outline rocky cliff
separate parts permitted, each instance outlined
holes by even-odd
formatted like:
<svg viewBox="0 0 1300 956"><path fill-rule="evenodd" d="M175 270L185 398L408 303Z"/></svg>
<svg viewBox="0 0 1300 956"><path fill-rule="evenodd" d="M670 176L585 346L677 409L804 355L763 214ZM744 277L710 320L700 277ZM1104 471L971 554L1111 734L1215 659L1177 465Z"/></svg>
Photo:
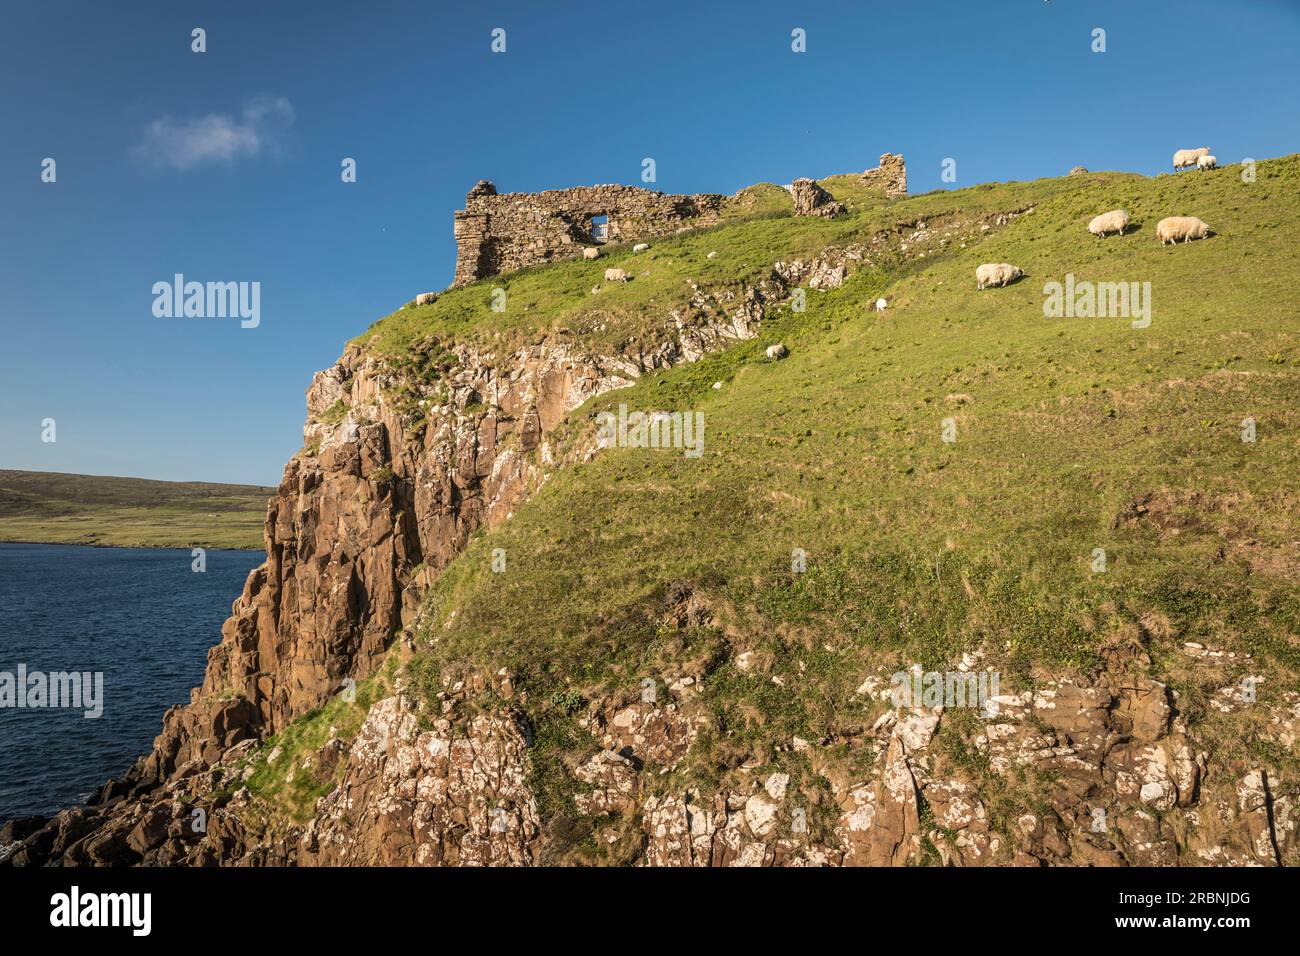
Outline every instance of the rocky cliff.
<svg viewBox="0 0 1300 956"><path fill-rule="evenodd" d="M401 360L356 343L310 383L303 450L290 461L265 517L266 561L250 575L188 705L170 710L152 751L90 803L46 821L16 821L0 837L9 864L390 864L455 865L596 862L658 865L1147 864L1190 862L1274 865L1298 860L1293 800L1257 768L1218 764L1182 720L1177 693L1153 675L1148 633L1133 629L1111 644L1104 664L1084 679L1049 676L1009 688L979 717L935 706L884 708L885 674L864 674L858 694L880 717L822 739L783 739L778 748L806 758L824 787L746 760L713 789L674 783L698 738L718 735L723 721L702 692L728 673L763 673L762 657L729 651L654 676L664 699L604 695L574 705L586 738L562 766L571 804L556 813L537 788L535 709L507 671L436 674L434 697L414 693L400 664L418 650L424 592L480 531L506 522L556 471L598 454L593 431L571 413L593 398L754 336L796 285L820 292L839 288L859 269L938 256L980 241L1031 211L1018 205L992 214L912 217L870 235L774 263L757 283L706 286L692 282L680 301L659 306L654 335L623 351L600 353L556 334L508 352L431 333ZM263 744L379 675L379 693L353 734L329 725L318 747L291 749ZM300 819L283 814L246 786L258 774L319 777L328 788ZM725 629L720 609L705 589L676 591L659 627ZM1300 695L1254 715L1257 733L1292 748L1300 729ZM1004 786L1032 791L1036 811L1005 820L997 791ZM1226 676L1221 713L1236 707Z"/></svg>

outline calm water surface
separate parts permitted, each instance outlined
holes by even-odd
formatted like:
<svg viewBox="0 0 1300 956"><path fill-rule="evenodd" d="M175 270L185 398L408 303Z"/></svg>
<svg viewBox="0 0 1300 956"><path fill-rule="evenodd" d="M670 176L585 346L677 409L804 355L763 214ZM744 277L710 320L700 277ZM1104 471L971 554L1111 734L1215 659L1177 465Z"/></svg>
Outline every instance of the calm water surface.
<svg viewBox="0 0 1300 956"><path fill-rule="evenodd" d="M220 628L249 571L264 560L261 552L208 550L206 573L193 573L190 549L132 549L0 543L0 673L16 674L20 662L31 672L103 672L103 716L86 720L81 710L0 707L0 821L22 814L46 814L81 801L112 776L119 775L141 754L149 749L169 705L188 702L190 689L201 682L208 649L220 639Z"/></svg>

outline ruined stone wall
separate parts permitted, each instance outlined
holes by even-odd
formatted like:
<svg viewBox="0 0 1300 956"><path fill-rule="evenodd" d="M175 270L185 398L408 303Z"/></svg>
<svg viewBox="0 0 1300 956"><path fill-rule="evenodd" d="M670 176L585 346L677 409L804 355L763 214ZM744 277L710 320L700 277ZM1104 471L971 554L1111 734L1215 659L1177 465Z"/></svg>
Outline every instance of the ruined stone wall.
<svg viewBox="0 0 1300 956"><path fill-rule="evenodd" d="M887 197L904 196L907 192L907 178L904 157L900 154L885 153L880 158L879 167L864 172L861 177L864 185L880 188Z"/></svg>
<svg viewBox="0 0 1300 956"><path fill-rule="evenodd" d="M608 216L607 242L637 241L670 234L682 228L716 224L726 197L717 194L673 195L625 185L601 185L531 193L498 194L492 182L482 180L467 194L466 208L455 213L454 234L458 247L454 286L539 263L576 256L585 245L595 244L593 217Z"/></svg>

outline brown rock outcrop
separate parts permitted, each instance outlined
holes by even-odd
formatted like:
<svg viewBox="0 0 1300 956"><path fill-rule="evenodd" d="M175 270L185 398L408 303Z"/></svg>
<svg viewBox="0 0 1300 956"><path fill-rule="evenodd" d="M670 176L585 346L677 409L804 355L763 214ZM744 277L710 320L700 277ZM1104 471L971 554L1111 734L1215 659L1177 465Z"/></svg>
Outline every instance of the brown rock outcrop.
<svg viewBox="0 0 1300 956"><path fill-rule="evenodd" d="M801 178L793 181L790 188L796 216L816 216L824 218L832 218L843 214L846 210L842 204L834 200L830 193L813 180L808 178Z"/></svg>
<svg viewBox="0 0 1300 956"><path fill-rule="evenodd" d="M539 823L534 799L527 785L526 738L517 716L508 712L474 715L459 732L445 715L436 719L432 730L421 732L412 708L400 696L386 699L374 705L352 747L343 783L318 803L317 813L300 840L298 863L306 865L526 865L535 862Z"/></svg>

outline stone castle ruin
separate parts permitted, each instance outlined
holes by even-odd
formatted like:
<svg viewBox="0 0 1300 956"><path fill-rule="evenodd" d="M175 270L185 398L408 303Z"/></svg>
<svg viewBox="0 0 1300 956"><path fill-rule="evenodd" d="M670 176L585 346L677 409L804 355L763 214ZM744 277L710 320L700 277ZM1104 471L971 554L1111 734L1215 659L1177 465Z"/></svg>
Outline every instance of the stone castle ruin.
<svg viewBox="0 0 1300 956"><path fill-rule="evenodd" d="M536 264L582 255L583 248L611 242L641 241L718 223L729 197L718 194L674 195L627 185L601 185L527 193L498 194L493 182L481 180L467 194L465 208L454 214L454 236L457 243L457 259L453 287ZM906 194L906 171L902 155L886 153L879 167L862 173L862 181L888 197Z"/></svg>
<svg viewBox="0 0 1300 956"><path fill-rule="evenodd" d="M640 241L673 233L677 230L715 224L727 198L722 195L673 195L626 185L602 185L529 193L498 194L492 182L482 180L468 193L465 209L455 212L454 233L458 248L454 286L551 260L579 256L583 247L608 242Z"/></svg>
<svg viewBox="0 0 1300 956"><path fill-rule="evenodd" d="M902 154L885 153L880 158L879 167L864 172L860 179L865 186L877 188L887 197L891 198L907 195L907 178L905 161Z"/></svg>

